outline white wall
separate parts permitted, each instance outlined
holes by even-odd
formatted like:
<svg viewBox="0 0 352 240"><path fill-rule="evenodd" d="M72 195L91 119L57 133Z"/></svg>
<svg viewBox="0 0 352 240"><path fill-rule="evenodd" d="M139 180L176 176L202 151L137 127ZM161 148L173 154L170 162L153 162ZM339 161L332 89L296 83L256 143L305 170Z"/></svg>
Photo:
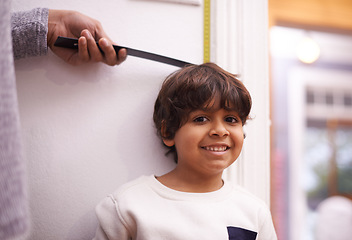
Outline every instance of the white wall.
<svg viewBox="0 0 352 240"><path fill-rule="evenodd" d="M16 69L19 103L25 149L28 165L28 177L30 186L30 202L33 230L30 239L34 240L47 239L90 239L95 230L96 222L94 212L95 205L103 198L121 184L144 174L162 174L173 168L173 160L164 158L164 151L155 134L152 120L153 104L163 79L178 68L130 56L121 66L111 67L95 64L76 67L69 66L50 52L48 56L21 60L16 62ZM13 10L28 10L37 6L58 9L68 9L77 10L99 20L110 37L119 44L169 56L196 63L202 63L203 54L202 43L203 7L150 1L120 0L109 1L71 0L56 1L52 0L15 0L13 4Z"/></svg>
<svg viewBox="0 0 352 240"><path fill-rule="evenodd" d="M28 173L33 232L29 240L54 239L90 239L94 233L96 224L93 207L104 197L123 183L144 174L162 174L174 167L173 160L164 156L162 147L154 131L152 120L153 104L161 83L165 77L178 68L156 62L130 57L120 66L110 67L99 64L74 67L68 65L49 52L48 56L21 60L16 62L16 71L23 136L28 165ZM225 177L244 186L268 203L269 199L269 128L267 32L267 1L247 0L225 0L221 1L213 0L212 5L218 12L212 20L218 29L211 29L214 41L212 48L213 60L229 71L240 73L242 79L251 92L253 99L253 118L246 127L247 136L244 146L244 154ZM203 60L203 6L186 5L156 1L128 0L93 1L89 0L54 0L13 0L13 10L28 10L38 6L59 9L68 9L77 10L101 21L107 33L116 43L134 48L153 52L200 64ZM221 8L227 13L223 17Z"/></svg>

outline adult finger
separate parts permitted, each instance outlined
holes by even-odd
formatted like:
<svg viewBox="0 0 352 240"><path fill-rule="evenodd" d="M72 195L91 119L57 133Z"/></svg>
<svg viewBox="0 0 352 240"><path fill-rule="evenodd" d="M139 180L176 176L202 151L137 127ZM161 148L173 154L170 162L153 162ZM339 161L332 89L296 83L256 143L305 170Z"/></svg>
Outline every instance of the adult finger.
<svg viewBox="0 0 352 240"><path fill-rule="evenodd" d="M88 62L90 58L87 45L87 39L83 36L79 38L78 43L78 55L79 61L84 62Z"/></svg>
<svg viewBox="0 0 352 240"><path fill-rule="evenodd" d="M88 30L83 30L81 34L83 36L87 39L87 46L90 59L91 60L97 62L103 61L104 58L103 55L99 49L97 45L95 40L92 35Z"/></svg>
<svg viewBox="0 0 352 240"><path fill-rule="evenodd" d="M126 60L127 56L127 50L123 48L124 49L120 49L120 51L118 53L118 58L117 65L118 65L124 61Z"/></svg>
<svg viewBox="0 0 352 240"><path fill-rule="evenodd" d="M99 41L99 45L102 50L103 50L104 54L104 62L109 65L112 66L117 64L118 60L118 56L117 56L115 51L111 43L105 38L101 38Z"/></svg>

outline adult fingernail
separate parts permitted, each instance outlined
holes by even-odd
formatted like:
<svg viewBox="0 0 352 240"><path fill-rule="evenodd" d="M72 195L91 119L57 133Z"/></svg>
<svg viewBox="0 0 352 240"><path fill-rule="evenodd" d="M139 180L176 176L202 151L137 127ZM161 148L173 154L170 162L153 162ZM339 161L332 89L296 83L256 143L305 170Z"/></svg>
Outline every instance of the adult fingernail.
<svg viewBox="0 0 352 240"><path fill-rule="evenodd" d="M123 61L127 58L127 53L126 49L121 49L119 52L119 59Z"/></svg>
<svg viewBox="0 0 352 240"><path fill-rule="evenodd" d="M108 47L109 44L107 40L103 38L100 40L100 45L104 47Z"/></svg>
<svg viewBox="0 0 352 240"><path fill-rule="evenodd" d="M125 60L127 56L127 50L125 49L126 50L122 52L122 56Z"/></svg>
<svg viewBox="0 0 352 240"><path fill-rule="evenodd" d="M83 37L90 38L91 35L89 31L88 30L84 30L82 34L83 35L85 36Z"/></svg>
<svg viewBox="0 0 352 240"><path fill-rule="evenodd" d="M79 38L82 39L81 42L82 44L86 44L87 42L86 37L83 36Z"/></svg>

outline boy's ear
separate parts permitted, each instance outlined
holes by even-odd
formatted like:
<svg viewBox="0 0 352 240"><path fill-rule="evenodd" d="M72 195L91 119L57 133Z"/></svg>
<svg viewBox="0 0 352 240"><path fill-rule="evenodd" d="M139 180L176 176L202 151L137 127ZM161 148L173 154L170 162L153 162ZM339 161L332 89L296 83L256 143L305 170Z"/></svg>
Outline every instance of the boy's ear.
<svg viewBox="0 0 352 240"><path fill-rule="evenodd" d="M161 129L162 140L163 142L166 146L171 147L175 145L173 144L175 144L173 139L167 139L168 135L166 131L166 124L165 120L162 120Z"/></svg>
<svg viewBox="0 0 352 240"><path fill-rule="evenodd" d="M164 144L169 147L171 147L175 145L175 143L173 139L166 139L164 138L162 139Z"/></svg>

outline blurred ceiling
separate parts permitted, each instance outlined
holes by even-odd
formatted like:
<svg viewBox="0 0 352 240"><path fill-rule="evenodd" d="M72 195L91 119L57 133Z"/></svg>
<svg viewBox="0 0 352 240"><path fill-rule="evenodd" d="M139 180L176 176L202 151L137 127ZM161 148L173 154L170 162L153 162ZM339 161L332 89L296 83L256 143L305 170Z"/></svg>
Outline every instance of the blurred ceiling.
<svg viewBox="0 0 352 240"><path fill-rule="evenodd" d="M268 0L269 6L269 26L278 25L317 30L334 31L351 32L352 30L352 0Z"/></svg>

